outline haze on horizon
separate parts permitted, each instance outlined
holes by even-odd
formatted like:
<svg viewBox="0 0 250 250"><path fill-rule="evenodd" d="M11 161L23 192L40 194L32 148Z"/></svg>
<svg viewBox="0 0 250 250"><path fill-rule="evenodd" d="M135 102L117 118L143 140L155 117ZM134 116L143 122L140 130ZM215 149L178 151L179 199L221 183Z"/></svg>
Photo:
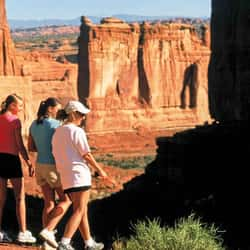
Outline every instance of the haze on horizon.
<svg viewBox="0 0 250 250"><path fill-rule="evenodd" d="M92 0L88 1L78 0L45 0L39 1L35 0L6 0L7 15L8 19L19 19L23 20L28 19L70 19L85 15L86 16L110 16L120 14L147 16L168 16L199 17L210 17L211 11L211 0L159 0L155 1L151 0L136 1L132 0L121 1L113 0L108 0L104 1L100 0Z"/></svg>

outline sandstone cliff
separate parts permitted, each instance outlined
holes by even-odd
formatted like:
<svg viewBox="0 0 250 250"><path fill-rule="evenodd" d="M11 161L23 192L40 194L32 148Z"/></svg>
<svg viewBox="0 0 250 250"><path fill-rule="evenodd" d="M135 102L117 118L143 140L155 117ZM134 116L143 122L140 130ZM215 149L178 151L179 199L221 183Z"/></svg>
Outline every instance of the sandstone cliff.
<svg viewBox="0 0 250 250"><path fill-rule="evenodd" d="M49 53L37 52L17 52L17 60L22 67L22 75L31 77L31 84L32 94L34 98L30 103L30 105L35 107L35 113L39 105L40 101L52 96L56 97L64 103L70 99L77 99L77 88L76 84L77 80L77 65L66 62L62 63L57 62Z"/></svg>
<svg viewBox="0 0 250 250"><path fill-rule="evenodd" d="M8 90L3 88L0 94L1 99L11 92L23 93L23 84L30 87L29 96L24 96L26 109L24 114L31 114L29 119L24 122L25 130L34 117L40 101L50 96L58 97L64 103L70 99L79 99L86 102L92 111L87 117L86 128L88 132L140 131L169 129L170 128L183 128L206 122L210 119L208 107L207 70L210 54L209 43L209 28L204 26L202 37L198 36L193 26L188 24L158 23L129 24L115 18L104 18L100 25L95 25L83 16L79 41L79 65L72 64L63 59L58 62L49 54L37 51L32 53L20 52L16 54L12 44L6 19L5 1L1 0L1 21L0 25L2 34L0 44L3 50L1 67L3 67L1 74L6 77L20 75L20 79L13 80L15 86L13 89L8 79ZM2 77L2 87L6 78ZM16 84L19 80L20 86ZM63 45L68 47L67 43Z"/></svg>
<svg viewBox="0 0 250 250"><path fill-rule="evenodd" d="M25 77L21 76L21 71L16 59L15 49L10 34L9 27L7 22L5 4L5 0L0 0L0 87L1 85L0 92L0 103L6 98L6 96L12 93L16 93L22 97L24 101L24 112L20 115L23 122L24 128L24 132L27 133L27 129L28 125L31 121L32 117L32 112L30 107L27 103L32 99L31 86L31 81L29 77Z"/></svg>
<svg viewBox="0 0 250 250"><path fill-rule="evenodd" d="M0 52L1 50L0 57L0 75L20 75L20 71L18 68L15 57L15 51L13 43L11 39L9 27L7 22L5 4L5 0L0 0Z"/></svg>
<svg viewBox="0 0 250 250"><path fill-rule="evenodd" d="M200 39L191 25L181 24L160 23L152 24L147 23L139 24L129 24L115 18L109 18L103 19L100 25L95 25L87 18L83 16L79 41L79 60L78 93L82 101L86 101L92 110L87 119L87 129L94 132L113 130L131 130L143 126L152 129L159 129L182 126L189 126L209 120L207 90L207 69L210 54L208 32L208 28L204 26L204 37Z"/></svg>
<svg viewBox="0 0 250 250"><path fill-rule="evenodd" d="M6 96L12 93L16 93L22 97L24 101L24 112L20 115L23 123L23 132L26 136L28 133L28 129L33 119L35 119L37 110L41 101L51 96L57 97L64 103L70 99L77 99L77 89L76 85L77 79L77 65L69 63L60 63L55 61L50 54L36 52L26 53L16 52L11 38L6 16L5 4L5 0L0 0L0 87L0 101L4 100Z"/></svg>

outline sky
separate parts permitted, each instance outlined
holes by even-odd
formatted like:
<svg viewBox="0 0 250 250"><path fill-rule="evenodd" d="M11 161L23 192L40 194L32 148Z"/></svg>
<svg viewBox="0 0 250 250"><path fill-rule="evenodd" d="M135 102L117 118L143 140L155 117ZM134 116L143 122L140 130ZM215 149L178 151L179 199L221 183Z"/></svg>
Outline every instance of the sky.
<svg viewBox="0 0 250 250"><path fill-rule="evenodd" d="M147 16L177 16L200 17L209 17L211 13L211 0L121 0L78 0L5 0L6 4L8 19L73 19L82 16L111 16L117 14L129 14Z"/></svg>

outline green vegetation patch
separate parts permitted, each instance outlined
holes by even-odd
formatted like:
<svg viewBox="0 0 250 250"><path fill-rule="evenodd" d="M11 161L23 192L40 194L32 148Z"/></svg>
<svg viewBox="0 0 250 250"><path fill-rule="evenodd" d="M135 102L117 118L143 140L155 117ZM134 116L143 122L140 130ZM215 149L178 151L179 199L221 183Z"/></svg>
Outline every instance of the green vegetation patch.
<svg viewBox="0 0 250 250"><path fill-rule="evenodd" d="M105 165L119 167L125 169L139 168L143 168L145 167L156 158L155 157L154 155L141 156L131 157L123 157L119 158L115 157L111 154L105 154L107 155L97 156L96 159L97 161L102 163Z"/></svg>
<svg viewBox="0 0 250 250"><path fill-rule="evenodd" d="M159 220L147 220L143 222L139 222L133 226L133 230L135 234L129 239L119 239L115 241L114 246L114 250L222 250L224 249L222 240L218 233L218 230L213 224L210 226L206 224L202 223L200 219L195 219L193 214L187 218L183 218L179 220L173 228L169 227L161 227Z"/></svg>

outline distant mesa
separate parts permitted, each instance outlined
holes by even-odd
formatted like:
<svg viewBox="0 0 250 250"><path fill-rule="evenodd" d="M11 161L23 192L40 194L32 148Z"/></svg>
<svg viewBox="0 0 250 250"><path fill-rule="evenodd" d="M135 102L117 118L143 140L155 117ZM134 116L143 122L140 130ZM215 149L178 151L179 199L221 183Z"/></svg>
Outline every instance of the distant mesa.
<svg viewBox="0 0 250 250"><path fill-rule="evenodd" d="M111 24L109 23L116 24L121 24L125 23L124 21L118 18L114 17L106 17L102 19L100 23L103 24Z"/></svg>
<svg viewBox="0 0 250 250"><path fill-rule="evenodd" d="M13 30L17 29L21 29L37 27L51 26L55 25L56 26L78 26L83 22L82 17L77 17L73 19L44 19L40 20L32 19L28 20L16 19L9 19L8 21L10 26ZM207 24L210 20L211 19L204 17L197 18L187 17L180 17L158 16L145 16L133 15L120 14L116 15L112 15L112 18L116 18L128 23L148 21L155 21L159 20L163 21L165 20L169 22L184 22L201 23L206 22ZM100 16L95 16L83 15L85 19L86 18L91 22L95 24L99 24L104 19L106 19L106 17ZM86 22L86 20L83 21Z"/></svg>

